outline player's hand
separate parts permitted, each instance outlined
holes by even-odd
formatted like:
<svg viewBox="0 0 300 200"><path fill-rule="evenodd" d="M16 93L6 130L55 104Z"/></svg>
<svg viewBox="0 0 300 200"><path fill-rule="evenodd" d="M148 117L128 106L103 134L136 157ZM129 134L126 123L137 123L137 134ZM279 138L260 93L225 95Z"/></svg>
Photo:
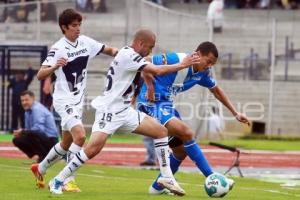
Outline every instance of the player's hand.
<svg viewBox="0 0 300 200"><path fill-rule="evenodd" d="M131 100L131 105L135 105L136 101L136 96L133 96Z"/></svg>
<svg viewBox="0 0 300 200"><path fill-rule="evenodd" d="M57 61L56 66L55 64L55 69L60 68L58 67L62 67L66 65L67 65L67 59L65 58L59 58Z"/></svg>
<svg viewBox="0 0 300 200"><path fill-rule="evenodd" d="M237 113L235 116L236 119L240 122L247 124L249 127L250 125L250 121L246 116L241 113Z"/></svg>
<svg viewBox="0 0 300 200"><path fill-rule="evenodd" d="M151 102L154 102L155 100L155 92L154 88L149 89L151 88L147 88L146 95L147 100Z"/></svg>
<svg viewBox="0 0 300 200"><path fill-rule="evenodd" d="M195 64L199 64L201 61L201 60L198 54L197 53L193 53L192 55L187 56L182 60L181 65L185 66L183 67L188 67Z"/></svg>

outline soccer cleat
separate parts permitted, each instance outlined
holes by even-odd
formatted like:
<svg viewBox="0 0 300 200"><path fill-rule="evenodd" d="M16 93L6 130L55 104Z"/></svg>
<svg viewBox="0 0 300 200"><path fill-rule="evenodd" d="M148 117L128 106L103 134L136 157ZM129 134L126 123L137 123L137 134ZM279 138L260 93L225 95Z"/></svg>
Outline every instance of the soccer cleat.
<svg viewBox="0 0 300 200"><path fill-rule="evenodd" d="M169 190L165 188L161 190L159 190L155 189L151 184L148 191L149 194L154 195L161 195L165 194L166 195L175 195L169 191Z"/></svg>
<svg viewBox="0 0 300 200"><path fill-rule="evenodd" d="M64 193L62 192L63 182L60 181L55 178L49 181L49 185L48 185L50 193L59 195Z"/></svg>
<svg viewBox="0 0 300 200"><path fill-rule="evenodd" d="M81 192L80 188L78 187L75 181L76 180L72 180L70 181L64 185L63 184L62 191L71 192Z"/></svg>
<svg viewBox="0 0 300 200"><path fill-rule="evenodd" d="M157 179L157 183L162 187L167 189L172 193L179 196L183 196L185 195L185 191L181 188L174 178L164 177L160 177Z"/></svg>
<svg viewBox="0 0 300 200"><path fill-rule="evenodd" d="M232 190L234 186L235 183L233 179L227 178L226 178L229 185L229 190Z"/></svg>
<svg viewBox="0 0 300 200"><path fill-rule="evenodd" d="M31 166L31 170L34 175L36 179L36 186L39 188L44 188L45 186L45 184L43 176L39 171L38 168L38 164L32 164Z"/></svg>

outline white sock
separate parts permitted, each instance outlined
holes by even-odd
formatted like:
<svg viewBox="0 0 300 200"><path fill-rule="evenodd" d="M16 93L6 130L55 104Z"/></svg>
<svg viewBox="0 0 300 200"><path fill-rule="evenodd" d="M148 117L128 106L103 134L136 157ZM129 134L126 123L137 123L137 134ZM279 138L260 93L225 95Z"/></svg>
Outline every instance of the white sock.
<svg viewBox="0 0 300 200"><path fill-rule="evenodd" d="M165 138L155 139L154 140L154 145L158 161L159 161L160 171L162 176L165 177L174 177L170 168L169 151L168 141L168 137L163 137Z"/></svg>
<svg viewBox="0 0 300 200"><path fill-rule="evenodd" d="M69 162L67 166L64 167L64 168L55 178L62 182L65 182L65 180L77 171L81 166L82 165L88 160L88 158L84 152L83 148L81 151L76 154L75 155L73 159Z"/></svg>
<svg viewBox="0 0 300 200"><path fill-rule="evenodd" d="M69 149L68 154L67 162L68 162L73 159L74 155L79 152L81 152L79 151L83 148L82 147L77 145L78 144L72 143Z"/></svg>
<svg viewBox="0 0 300 200"><path fill-rule="evenodd" d="M39 172L43 174L45 174L47 169L52 165L62 158L67 152L61 147L60 143L57 143L57 144L53 146L47 155L41 163L39 163L38 168Z"/></svg>
<svg viewBox="0 0 300 200"><path fill-rule="evenodd" d="M72 143L69 149L67 157L67 163L69 163L74 157L76 153L81 152L79 151L83 148L82 147L74 143ZM71 176L65 179L64 184L65 185L71 181L75 180L74 175L71 175Z"/></svg>

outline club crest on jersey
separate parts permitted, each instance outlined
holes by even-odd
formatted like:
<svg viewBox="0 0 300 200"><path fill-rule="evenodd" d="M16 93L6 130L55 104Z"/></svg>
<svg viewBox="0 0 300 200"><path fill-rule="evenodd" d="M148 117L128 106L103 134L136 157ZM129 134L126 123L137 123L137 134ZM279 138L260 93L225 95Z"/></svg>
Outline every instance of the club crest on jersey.
<svg viewBox="0 0 300 200"><path fill-rule="evenodd" d="M100 121L99 124L99 128L102 129L105 127L106 123L104 121Z"/></svg>

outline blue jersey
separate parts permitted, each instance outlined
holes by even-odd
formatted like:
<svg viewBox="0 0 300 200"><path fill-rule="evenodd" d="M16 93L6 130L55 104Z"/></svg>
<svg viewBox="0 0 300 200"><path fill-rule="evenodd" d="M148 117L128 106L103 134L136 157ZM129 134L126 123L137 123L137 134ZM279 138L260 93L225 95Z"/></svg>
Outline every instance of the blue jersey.
<svg viewBox="0 0 300 200"><path fill-rule="evenodd" d="M210 89L216 86L216 82L211 76L211 70L209 69L202 72L194 72L192 65L191 67L181 70L177 72L171 73L164 75L155 77L154 85L155 91L155 98L156 102L172 102L174 97L177 93L185 91L189 89L195 85L199 85ZM170 64L168 65L176 64L182 61L188 54L182 53L176 53L172 52L172 53L154 55L152 58L152 64L157 65ZM138 97L138 103L147 103L146 94L146 84L144 83L141 89L140 93Z"/></svg>

